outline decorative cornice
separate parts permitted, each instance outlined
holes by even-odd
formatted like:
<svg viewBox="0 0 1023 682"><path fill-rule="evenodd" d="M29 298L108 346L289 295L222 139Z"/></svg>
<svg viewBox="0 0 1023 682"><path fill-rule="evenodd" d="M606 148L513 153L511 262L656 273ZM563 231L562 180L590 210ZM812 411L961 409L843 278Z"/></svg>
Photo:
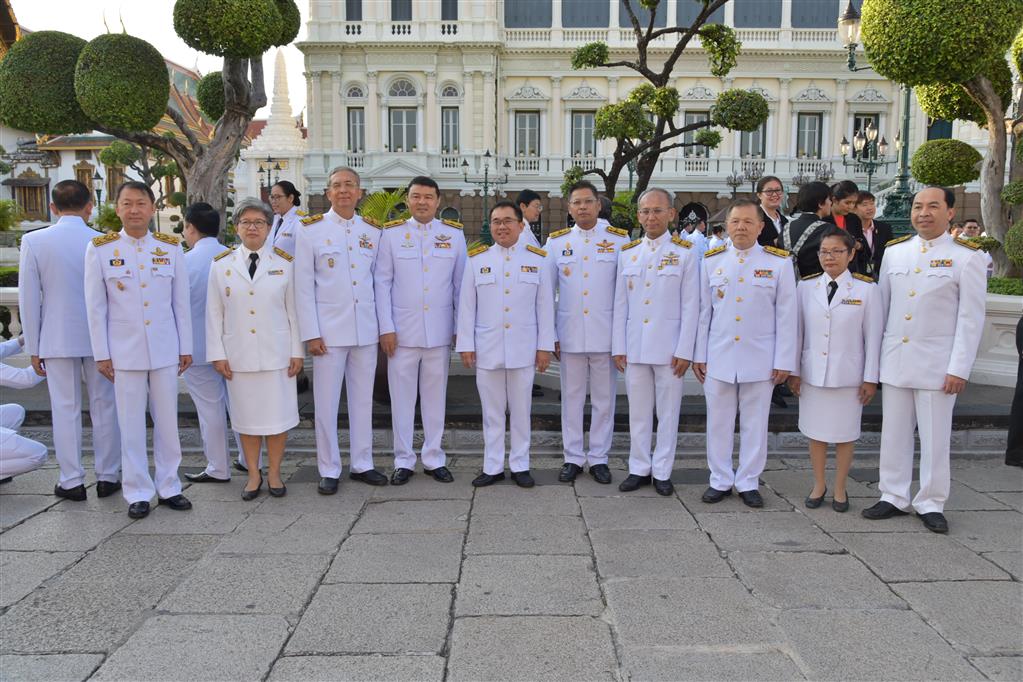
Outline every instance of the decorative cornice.
<svg viewBox="0 0 1023 682"><path fill-rule="evenodd" d="M684 91L680 99L691 101L712 101L716 99L716 94L709 88L700 84L698 84Z"/></svg>
<svg viewBox="0 0 1023 682"><path fill-rule="evenodd" d="M869 103L886 104L892 101L888 98L876 88L872 86L868 86L851 95L847 101L851 103Z"/></svg>
<svg viewBox="0 0 1023 682"><path fill-rule="evenodd" d="M749 92L758 94L762 96L767 102L772 102L777 101L777 98L770 92L764 88L758 85L753 85L747 89Z"/></svg>
<svg viewBox="0 0 1023 682"><path fill-rule="evenodd" d="M809 102L814 103L819 102L824 103L833 102L834 100L815 84L812 83L792 97L791 101L795 103L800 103Z"/></svg>
<svg viewBox="0 0 1023 682"><path fill-rule="evenodd" d="M566 94L562 99L567 100L577 100L604 101L608 98L595 89L584 82Z"/></svg>
<svg viewBox="0 0 1023 682"><path fill-rule="evenodd" d="M506 100L524 100L545 101L551 99L538 88L528 84L519 87L506 97Z"/></svg>

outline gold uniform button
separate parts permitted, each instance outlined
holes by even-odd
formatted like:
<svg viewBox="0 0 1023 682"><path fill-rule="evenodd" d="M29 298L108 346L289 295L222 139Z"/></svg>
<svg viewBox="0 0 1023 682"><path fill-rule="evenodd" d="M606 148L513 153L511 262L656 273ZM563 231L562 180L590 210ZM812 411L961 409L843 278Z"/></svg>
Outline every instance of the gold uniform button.
<svg viewBox="0 0 1023 682"><path fill-rule="evenodd" d="M140 286L142 288L146 288L147 284L145 283L141 283Z"/></svg>
<svg viewBox="0 0 1023 682"><path fill-rule="evenodd" d="M739 341L740 339L740 337L739 336L735 336L734 339L734 341Z"/></svg>
<svg viewBox="0 0 1023 682"><path fill-rule="evenodd" d="M504 292L506 295L511 293L509 289L505 289Z"/></svg>
<svg viewBox="0 0 1023 682"><path fill-rule="evenodd" d="M506 256L505 259L506 261L510 261L511 260L510 256Z"/></svg>
<svg viewBox="0 0 1023 682"><path fill-rule="evenodd" d="M583 278L588 278L588 273L584 272L583 274Z"/></svg>
<svg viewBox="0 0 1023 682"><path fill-rule="evenodd" d="M254 329L250 329L250 333L254 334L256 333L256 329L252 328Z"/></svg>
<svg viewBox="0 0 1023 682"><path fill-rule="evenodd" d="M736 302L739 303L741 303L743 300L744 299L740 296L736 298Z"/></svg>
<svg viewBox="0 0 1023 682"><path fill-rule="evenodd" d="M650 323L649 322L649 318L645 318L644 320L644 324Z"/></svg>
<svg viewBox="0 0 1023 682"><path fill-rule="evenodd" d="M735 319L737 321L741 321L741 316L736 316Z"/></svg>
<svg viewBox="0 0 1023 682"><path fill-rule="evenodd" d="M909 338L907 337L903 337L902 339L902 343L907 343L909 342Z"/></svg>
<svg viewBox="0 0 1023 682"><path fill-rule="evenodd" d="M505 307L504 310L506 312L510 312L510 308L509 307Z"/></svg>
<svg viewBox="0 0 1023 682"><path fill-rule="evenodd" d="M588 256L584 256L583 259L584 261L588 261Z"/></svg>
<svg viewBox="0 0 1023 682"><path fill-rule="evenodd" d="M588 290L585 290L582 292L584 296L588 296Z"/></svg>
<svg viewBox="0 0 1023 682"><path fill-rule="evenodd" d="M357 281L352 281L352 285L355 286L357 286Z"/></svg>
<svg viewBox="0 0 1023 682"><path fill-rule="evenodd" d="M909 320L913 319L912 318L912 315L908 313L906 315L905 313L904 319Z"/></svg>
<svg viewBox="0 0 1023 682"><path fill-rule="evenodd" d="M917 267L914 270L915 273L919 273L921 272L921 268Z"/></svg>
<svg viewBox="0 0 1023 682"><path fill-rule="evenodd" d="M139 247L137 247L137 252L142 252L143 249Z"/></svg>
<svg viewBox="0 0 1023 682"><path fill-rule="evenodd" d="M743 258L739 258L738 261L741 264L745 262Z"/></svg>
<svg viewBox="0 0 1023 682"><path fill-rule="evenodd" d="M150 325L150 320L145 320L145 325Z"/></svg>
<svg viewBox="0 0 1023 682"><path fill-rule="evenodd" d="M140 270L144 270L144 268L145 266L140 264L139 267Z"/></svg>
<svg viewBox="0 0 1023 682"><path fill-rule="evenodd" d="M584 309L583 312L584 314L588 314L588 309Z"/></svg>
<svg viewBox="0 0 1023 682"><path fill-rule="evenodd" d="M254 295L254 291L250 290L249 293L250 296Z"/></svg>
<svg viewBox="0 0 1023 682"><path fill-rule="evenodd" d="M741 283L744 282L744 278L743 277L739 277L737 281Z"/></svg>
<svg viewBox="0 0 1023 682"><path fill-rule="evenodd" d="M653 267L652 265L648 265L648 269L652 269Z"/></svg>
<svg viewBox="0 0 1023 682"><path fill-rule="evenodd" d="M910 291L909 294L910 297L914 297L916 294L916 292L914 291Z"/></svg>
<svg viewBox="0 0 1023 682"><path fill-rule="evenodd" d="M424 272L428 272L428 267L426 266L424 266Z"/></svg>
<svg viewBox="0 0 1023 682"><path fill-rule="evenodd" d="M249 309L251 310L249 311L251 315L255 315L256 313L257 312L253 309Z"/></svg>
<svg viewBox="0 0 1023 682"><path fill-rule="evenodd" d="M647 298L644 302L645 305L648 305L652 302L648 299Z"/></svg>
<svg viewBox="0 0 1023 682"><path fill-rule="evenodd" d="M424 305L424 311L428 311L429 310L429 306L428 305Z"/></svg>
<svg viewBox="0 0 1023 682"><path fill-rule="evenodd" d="M510 277L510 272L505 271L507 272L504 273L505 277Z"/></svg>
<svg viewBox="0 0 1023 682"><path fill-rule="evenodd" d="M928 249L927 248L926 246L922 247L921 248L921 253L926 253Z"/></svg>
<svg viewBox="0 0 1023 682"><path fill-rule="evenodd" d="M503 326L507 329L511 327L510 323L507 323Z"/></svg>
<svg viewBox="0 0 1023 682"><path fill-rule="evenodd" d="M147 301L145 302L144 303L144 307L148 307L149 306L149 302Z"/></svg>

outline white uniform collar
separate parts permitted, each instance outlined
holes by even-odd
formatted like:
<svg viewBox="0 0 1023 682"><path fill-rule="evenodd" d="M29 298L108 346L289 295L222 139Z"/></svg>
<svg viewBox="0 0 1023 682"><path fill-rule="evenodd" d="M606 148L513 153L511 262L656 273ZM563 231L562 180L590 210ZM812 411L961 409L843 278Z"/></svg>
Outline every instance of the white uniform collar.
<svg viewBox="0 0 1023 682"><path fill-rule="evenodd" d="M750 256L758 247L760 245L755 242L752 246L744 250L741 250L737 247L733 243L731 249L737 257L745 258Z"/></svg>
<svg viewBox="0 0 1023 682"><path fill-rule="evenodd" d="M936 247L941 244L952 240L953 238L949 232L946 231L934 239L928 240L917 234L917 238L921 243L921 245L930 248Z"/></svg>
<svg viewBox="0 0 1023 682"><path fill-rule="evenodd" d="M852 278L850 271L849 272L848 268L840 274L837 279L832 279L830 275L826 272L823 273L824 277L824 281L825 285L826 285L832 281L834 281L840 286L849 282Z"/></svg>
<svg viewBox="0 0 1023 682"><path fill-rule="evenodd" d="M238 249L241 254L243 261L248 262L251 253L254 253L242 244L240 244ZM261 248L256 251L259 256L259 260L263 260L269 250L269 238L264 243Z"/></svg>
<svg viewBox="0 0 1023 682"><path fill-rule="evenodd" d="M648 237L644 236L644 244L648 246L651 250L655 250L664 244L668 240L671 238L670 232L666 231L656 239L651 239Z"/></svg>
<svg viewBox="0 0 1023 682"><path fill-rule="evenodd" d="M141 238L135 238L130 236L127 232L122 229L121 234L123 239L125 239L129 244L134 245L140 245L148 239L151 234L148 230Z"/></svg>
<svg viewBox="0 0 1023 682"><path fill-rule="evenodd" d="M214 242L218 245L220 244L218 240L214 237L210 236L205 236L199 239L191 249L198 249L201 245L205 245L210 244Z"/></svg>
<svg viewBox="0 0 1023 682"><path fill-rule="evenodd" d="M63 216L60 216L54 225L72 225L76 226L81 225L86 225L85 221L81 217L72 215L67 215Z"/></svg>
<svg viewBox="0 0 1023 682"><path fill-rule="evenodd" d="M345 226L349 226L354 225L358 218L359 218L358 213L354 213L351 219L346 219L341 216L331 208L326 215L330 216L334 216L332 217L337 220L337 222Z"/></svg>
<svg viewBox="0 0 1023 682"><path fill-rule="evenodd" d="M433 219L427 223L421 223L413 217L414 218L410 218L410 221L415 228L422 231L426 231L430 230L433 224Z"/></svg>
<svg viewBox="0 0 1023 682"><path fill-rule="evenodd" d="M291 217L292 218L296 218L300 207L293 205L285 214L280 217L282 221L287 218Z"/></svg>
<svg viewBox="0 0 1023 682"><path fill-rule="evenodd" d="M510 254L515 253L517 248L522 240L522 235L520 234L519 240L514 244L510 247L504 247L499 244L495 241L494 246L498 248L502 253Z"/></svg>
<svg viewBox="0 0 1023 682"><path fill-rule="evenodd" d="M590 235L595 234L600 225L598 221L593 227L589 229L585 229L577 224L572 228L578 233L584 235Z"/></svg>

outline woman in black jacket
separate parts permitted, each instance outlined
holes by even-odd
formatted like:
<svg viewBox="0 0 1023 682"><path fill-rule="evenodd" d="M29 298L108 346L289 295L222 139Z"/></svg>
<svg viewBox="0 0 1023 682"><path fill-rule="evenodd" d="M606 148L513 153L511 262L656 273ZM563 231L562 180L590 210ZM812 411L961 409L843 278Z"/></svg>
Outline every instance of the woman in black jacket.
<svg viewBox="0 0 1023 682"><path fill-rule="evenodd" d="M764 222L764 227L757 240L761 246L775 245L782 229L789 220L781 211L785 198L782 181L774 176L763 176L756 184L756 195L760 208L761 216Z"/></svg>
<svg viewBox="0 0 1023 682"><path fill-rule="evenodd" d="M802 186L797 194L796 207L798 214L785 225L777 242L779 246L795 254L797 275L801 278L823 272L817 252L818 252L824 230L832 224L826 220L831 215L831 190L825 183L814 181Z"/></svg>

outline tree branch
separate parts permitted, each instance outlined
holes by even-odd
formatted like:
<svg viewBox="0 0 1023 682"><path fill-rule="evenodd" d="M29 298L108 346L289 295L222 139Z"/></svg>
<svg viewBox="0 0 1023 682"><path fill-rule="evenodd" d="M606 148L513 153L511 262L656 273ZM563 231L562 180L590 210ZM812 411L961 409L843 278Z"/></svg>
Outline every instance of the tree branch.
<svg viewBox="0 0 1023 682"><path fill-rule="evenodd" d="M201 145L195 134L187 123L182 115L176 110L169 106L166 113L173 121L178 129L184 134L192 148L196 150L200 149Z"/></svg>
<svg viewBox="0 0 1023 682"><path fill-rule="evenodd" d="M638 40L642 38L642 28L636 15L631 6L631 0L624 0L623 4L628 15Z"/></svg>
<svg viewBox="0 0 1023 682"><path fill-rule="evenodd" d="M687 30L665 62L662 72L665 76L670 75L678 59L679 59L693 37L705 23L708 18L719 8L725 5L728 0L713 0L713 2L708 3Z"/></svg>
<svg viewBox="0 0 1023 682"><path fill-rule="evenodd" d="M251 88L249 96L249 107L251 115L254 115L256 111L266 105L267 99L265 88L264 75L262 59L255 59L249 60L249 66L251 74Z"/></svg>
<svg viewBox="0 0 1023 682"><path fill-rule="evenodd" d="M180 165L187 165L195 159L191 150L175 138L163 137L149 131L142 131L132 132L115 128L97 125L96 130L138 145L151 147L162 151L178 161Z"/></svg>

